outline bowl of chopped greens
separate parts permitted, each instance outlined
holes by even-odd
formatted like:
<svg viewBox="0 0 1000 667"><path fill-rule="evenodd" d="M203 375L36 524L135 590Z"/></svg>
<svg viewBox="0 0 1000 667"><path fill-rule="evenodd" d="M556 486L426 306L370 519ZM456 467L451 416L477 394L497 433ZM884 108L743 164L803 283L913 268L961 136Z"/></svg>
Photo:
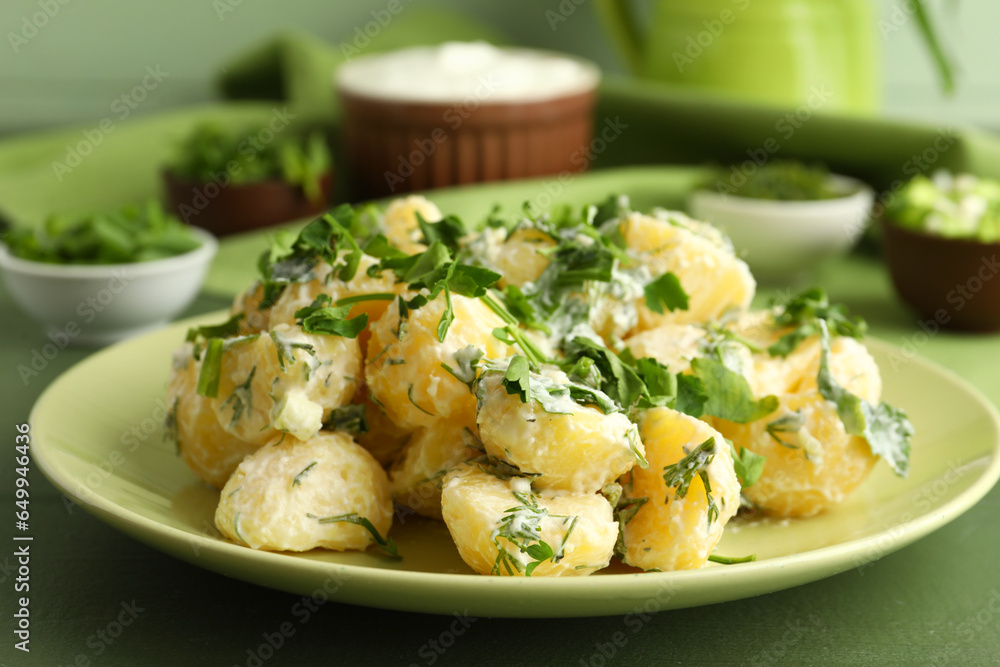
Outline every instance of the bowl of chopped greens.
<svg viewBox="0 0 1000 667"><path fill-rule="evenodd" d="M176 155L162 172L168 202L175 214L183 221L206 229L219 236L269 226L315 215L326 209L332 194L332 159L324 135L317 133L303 135L278 133L267 127L234 131L213 123L205 123L195 127L180 144Z"/></svg>
<svg viewBox="0 0 1000 667"><path fill-rule="evenodd" d="M825 167L807 165L800 162L774 160L760 166L750 163L719 171L690 195L689 207L694 217L714 223L728 234L734 246L761 281L775 283L793 281L818 263L850 248L865 228L874 197L873 190L858 180L830 173Z"/></svg>
<svg viewBox="0 0 1000 667"><path fill-rule="evenodd" d="M62 348L69 344L103 345L155 328L181 313L197 295L218 244L209 232L183 224L154 201L142 206L130 205L117 211L80 216L53 216L37 227L15 227L0 238L0 272L9 294L25 313L45 327L52 342Z"/></svg>
<svg viewBox="0 0 1000 667"><path fill-rule="evenodd" d="M931 177L917 176L907 183L887 204L881 220L884 253L895 288L902 299L930 321L943 328L971 331L1000 331L1000 234L1000 181L981 178L968 174L955 175L940 170Z"/></svg>

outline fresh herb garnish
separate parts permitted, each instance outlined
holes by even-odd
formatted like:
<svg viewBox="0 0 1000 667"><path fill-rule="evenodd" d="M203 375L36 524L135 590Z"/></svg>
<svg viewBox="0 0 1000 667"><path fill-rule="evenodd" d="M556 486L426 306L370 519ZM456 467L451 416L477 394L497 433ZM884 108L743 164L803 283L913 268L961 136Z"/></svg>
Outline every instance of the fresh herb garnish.
<svg viewBox="0 0 1000 667"><path fill-rule="evenodd" d="M240 325L245 317L245 313L237 313L225 322L217 325L207 325L190 328L187 333L185 340L187 342L196 342L213 338L226 338L237 335L240 329Z"/></svg>
<svg viewBox="0 0 1000 667"><path fill-rule="evenodd" d="M293 478L292 486L297 486L301 485L302 480L318 463L317 461L313 461L309 464Z"/></svg>
<svg viewBox="0 0 1000 667"><path fill-rule="evenodd" d="M692 359L691 366L692 373L701 383L700 392L707 397L702 408L703 413L737 423L748 423L761 418L773 412L778 408L779 402L776 396L770 395L758 400L754 398L753 393L745 377L726 366L722 360L706 357Z"/></svg>
<svg viewBox="0 0 1000 667"><path fill-rule="evenodd" d="M667 272L644 286L645 301L648 308L658 314L662 314L665 308L670 311L679 310L689 310L689 299L678 278L673 272Z"/></svg>
<svg viewBox="0 0 1000 667"><path fill-rule="evenodd" d="M351 309L351 305L331 306L331 297L326 294L321 294L308 306L295 311L297 322L305 332L310 334L333 335L349 338L355 338L367 327L369 318L367 314L363 313L353 318L347 319Z"/></svg>
<svg viewBox="0 0 1000 667"><path fill-rule="evenodd" d="M578 516L550 515L547 509L539 506L535 497L530 491L523 493L512 490L512 495L522 504L507 509L492 533L491 538L498 551L497 557L490 574L500 575L502 566L508 575L523 571L526 577L530 577L537 567L546 561L557 562L563 558L565 547L578 521ZM563 519L563 525L568 524L559 547L555 549L541 539L541 524L546 517ZM522 552L532 560L525 564L511 555L500 541L501 537Z"/></svg>
<svg viewBox="0 0 1000 667"><path fill-rule="evenodd" d="M768 348L770 356L786 357L804 340L819 333L819 322L823 320L833 335L851 337L861 340L867 331L867 326L864 320L859 317L851 317L844 305L830 303L825 291L819 288L812 288L796 296L784 304L776 303L771 305L777 309L774 315L774 324L780 328L794 327L793 331L786 334Z"/></svg>
<svg viewBox="0 0 1000 667"><path fill-rule="evenodd" d="M341 431L356 435L369 432L369 426L367 421L365 405L352 403L337 408L331 411L328 417L323 423L323 430Z"/></svg>
<svg viewBox="0 0 1000 667"><path fill-rule="evenodd" d="M208 341L206 350L201 365L197 387L197 393L202 396L213 398L217 397L221 374L221 364L226 342L220 338L213 338Z"/></svg>
<svg viewBox="0 0 1000 667"><path fill-rule="evenodd" d="M477 374L477 368L484 355L484 351L477 347L470 345L454 353L453 357L456 361L457 369L443 362L440 364L444 369L469 388L471 393Z"/></svg>
<svg viewBox="0 0 1000 667"><path fill-rule="evenodd" d="M756 554L751 554L744 557L726 557L713 554L708 556L708 561L726 565L752 562L756 561Z"/></svg>
<svg viewBox="0 0 1000 667"><path fill-rule="evenodd" d="M830 371L830 334L825 321L820 321L821 349L820 365L817 380L818 387L821 397L836 404L838 414L848 434L865 437L873 454L886 460L898 476L904 477L909 473L910 439L914 433L914 429L905 412L884 402L876 406L852 393L838 383Z"/></svg>
<svg viewBox="0 0 1000 667"><path fill-rule="evenodd" d="M306 517L317 520L318 524L344 523L348 523L361 526L370 533L373 541L380 549L393 558L401 558L395 543L392 538L382 536L381 534L367 518L360 516L356 513L348 513L334 516L322 517L307 513Z"/></svg>
<svg viewBox="0 0 1000 667"><path fill-rule="evenodd" d="M30 261L61 264L118 264L150 261L187 253L202 245L187 226L164 210L155 199L142 206L130 205L118 210L79 217L51 216L39 227L15 227L1 236L13 256Z"/></svg>
<svg viewBox="0 0 1000 667"><path fill-rule="evenodd" d="M744 447L737 451L733 444L727 440L732 456L734 464L734 469L742 488L746 488L755 484L759 479L763 472L766 461L766 457L759 455Z"/></svg>
<svg viewBox="0 0 1000 667"><path fill-rule="evenodd" d="M710 437L676 463L663 468L663 478L667 486L675 489L677 498L685 498L695 475L699 477L703 484L708 506L707 520L710 525L718 516L719 510L712 495L712 491L707 469L714 459L716 443L714 437Z"/></svg>
<svg viewBox="0 0 1000 667"><path fill-rule="evenodd" d="M278 178L290 184L300 186L310 201L317 201L320 195L321 178L329 171L331 159L325 138L317 132L304 137L288 135L267 143L255 143L251 151L250 137L259 133L261 128L244 128L239 131L233 131L217 123L208 122L197 125L179 147L178 154L169 168L175 175L193 181L206 183L215 180L222 174L227 175L233 184L258 182Z"/></svg>

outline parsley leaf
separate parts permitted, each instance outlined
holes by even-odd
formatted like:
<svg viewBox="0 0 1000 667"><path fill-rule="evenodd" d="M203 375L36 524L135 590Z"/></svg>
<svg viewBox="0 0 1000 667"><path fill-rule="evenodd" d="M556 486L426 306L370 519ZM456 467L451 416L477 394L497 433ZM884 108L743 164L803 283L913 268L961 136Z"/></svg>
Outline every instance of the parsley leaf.
<svg viewBox="0 0 1000 667"><path fill-rule="evenodd" d="M763 472L766 461L766 457L759 455L744 447L737 451L733 444L727 440L730 448L734 464L734 469L742 488L746 488L751 486L757 482Z"/></svg>
<svg viewBox="0 0 1000 667"><path fill-rule="evenodd" d="M646 285L644 290L646 305L652 311L659 314L664 313L664 306L668 311L681 310L688 310L689 306L688 296L676 275L671 272L667 272Z"/></svg>
<svg viewBox="0 0 1000 667"><path fill-rule="evenodd" d="M718 516L719 511L713 497L707 469L714 459L716 446L714 437L706 440L676 463L663 468L663 479L667 486L675 489L677 498L685 498L695 475L699 477L703 484L706 496L708 508L707 518L710 525Z"/></svg>
<svg viewBox="0 0 1000 667"><path fill-rule="evenodd" d="M217 325L207 325L199 327L190 328L185 338L186 342L196 342L201 339L218 338L225 338L239 334L240 325L245 316L244 313L238 313L225 322Z"/></svg>
<svg viewBox="0 0 1000 667"><path fill-rule="evenodd" d="M570 368L583 358L591 358L600 377L599 389L614 401L626 412L630 411L646 393L646 387L636 370L626 364L611 350L587 338L575 337L565 345L566 358L561 362L562 367Z"/></svg>
<svg viewBox="0 0 1000 667"><path fill-rule="evenodd" d="M225 343L222 338L211 338L208 342L207 348L203 358L197 386L197 393L202 396L213 398L217 397L219 384L221 376L221 365Z"/></svg>
<svg viewBox="0 0 1000 667"><path fill-rule="evenodd" d="M867 325L863 319L849 315L846 307L840 304L831 305L825 291L819 288L812 288L801 293L784 304L771 304L777 308L774 318L775 325L779 328L794 327L793 331L786 334L768 348L770 356L787 357L803 340L820 333L819 322L823 321L834 336L847 336L861 340L867 331Z"/></svg>
<svg viewBox="0 0 1000 667"><path fill-rule="evenodd" d="M707 398L703 406L703 413L738 423L748 423L759 419L773 412L778 408L779 402L776 396L770 395L756 401L748 382L743 376L727 367L722 361L706 357L694 358L691 363L692 374L701 382L701 391Z"/></svg>
<svg viewBox="0 0 1000 667"><path fill-rule="evenodd" d="M508 395L517 395L523 404L527 402L530 385L529 379L530 371L529 363L526 357L520 355L516 355L511 359L502 381L502 384Z"/></svg>
<svg viewBox="0 0 1000 667"><path fill-rule="evenodd" d="M313 334L341 336L347 338L355 338L368 326L368 315L363 313L351 319L347 317L351 309L351 305L337 306L330 306L331 298L328 294L321 294L308 306L295 311L295 317L298 323L306 333Z"/></svg>
<svg viewBox="0 0 1000 667"><path fill-rule="evenodd" d="M422 242L427 245L437 242L441 242L454 252L459 247L461 238L468 234L467 228L459 218L450 214L434 224L425 220L421 214L417 211L417 222L422 234Z"/></svg>
<svg viewBox="0 0 1000 667"><path fill-rule="evenodd" d="M351 403L332 410L321 427L326 430L341 431L356 435L369 432L369 427L366 416L366 409L364 404Z"/></svg>
<svg viewBox="0 0 1000 667"><path fill-rule="evenodd" d="M357 513L350 513L333 516L320 517L307 512L307 517L314 519L320 524L341 523L339 522L349 523L361 526L367 530L371 536L373 541L380 549L393 558L402 558L399 554L395 543L392 538L384 537L366 517L359 516Z"/></svg>
<svg viewBox="0 0 1000 667"><path fill-rule="evenodd" d="M865 438L874 454L886 460L898 476L904 477L909 473L910 439L914 433L914 429L905 412L884 402L876 406L852 393L837 383L830 370L830 334L825 321L820 321L821 356L817 382L820 394L823 398L836 404L838 413L847 433Z"/></svg>

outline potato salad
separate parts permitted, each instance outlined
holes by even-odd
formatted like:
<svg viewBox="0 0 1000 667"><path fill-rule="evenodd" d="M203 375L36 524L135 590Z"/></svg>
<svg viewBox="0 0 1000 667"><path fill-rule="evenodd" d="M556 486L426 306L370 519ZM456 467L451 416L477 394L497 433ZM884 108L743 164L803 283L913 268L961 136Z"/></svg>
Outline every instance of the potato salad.
<svg viewBox="0 0 1000 667"><path fill-rule="evenodd" d="M387 208L341 206L294 233L280 231L259 261L260 279L235 299L228 322L191 329L175 354L168 389L168 429L183 460L201 479L221 490L215 524L224 537L247 548L281 551L380 549L384 558L407 558L391 537L394 518L415 514L445 523L460 557L478 574L498 576L587 576L617 560L641 571L670 571L751 560L754 555L715 553L727 524L738 512L783 517L809 517L838 504L861 484L880 458L902 477L908 471L912 426L902 411L881 401L880 371L862 342L866 326L815 288L751 312L756 281L722 233L710 226L673 211L637 212L618 195L579 210L564 206L539 216L489 214L481 224L469 225L418 195L391 202Z"/></svg>

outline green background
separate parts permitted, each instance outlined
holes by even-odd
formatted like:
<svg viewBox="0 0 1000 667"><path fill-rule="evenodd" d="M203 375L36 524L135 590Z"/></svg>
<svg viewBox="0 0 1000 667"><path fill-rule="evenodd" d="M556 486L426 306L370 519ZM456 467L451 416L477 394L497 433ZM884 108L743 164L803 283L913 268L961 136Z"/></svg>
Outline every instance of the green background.
<svg viewBox="0 0 1000 667"><path fill-rule="evenodd" d="M304 30L334 43L352 38L355 26L371 20L370 11L385 8L389 0L293 0L278 2L253 0L173 0L169 2L136 2L132 0L5 0L0 5L0 133L105 117L112 101L138 83L146 65L159 65L172 76L135 111L140 114L213 98L213 74L231 58L280 29ZM909 0L877 0L882 26L873 26L884 54L884 108L890 115L925 118L938 122L962 121L1000 128L996 110L1000 101L1000 68L996 67L995 34L1000 22L1000 4L992 0L932 0L928 3L959 66L959 90L953 98L944 99L939 93L930 62L910 19L895 29L893 10ZM597 22L593 6L585 0L402 0L406 13L429 7L458 8L496 28L515 42L569 51L592 58L610 72L621 71L621 64ZM39 2L58 6L58 11L36 35L14 53L9 33L22 33L24 20L39 11ZM553 29L545 12L558 11L561 4L576 9Z"/></svg>

